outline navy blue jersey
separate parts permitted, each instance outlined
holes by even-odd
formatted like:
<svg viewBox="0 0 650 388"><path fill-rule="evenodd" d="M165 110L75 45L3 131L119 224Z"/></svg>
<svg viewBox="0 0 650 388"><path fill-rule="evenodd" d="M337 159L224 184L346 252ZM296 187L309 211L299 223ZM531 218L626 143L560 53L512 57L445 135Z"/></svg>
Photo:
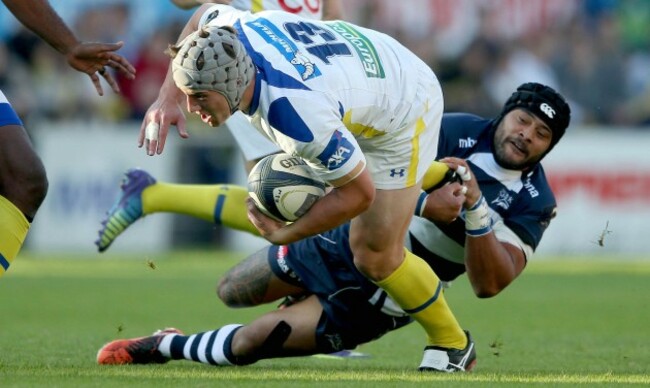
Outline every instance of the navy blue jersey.
<svg viewBox="0 0 650 388"><path fill-rule="evenodd" d="M455 157L466 159L479 184L482 192L488 203L496 237L501 241L510 243L521 248L528 259L537 247L543 234L555 212L556 202L541 165L536 165L531 171L524 173L517 170L508 170L497 164L492 151L493 127L493 120L465 113L448 113L443 116L438 152L438 158ZM443 280L450 280L464 272L464 248L465 236L464 213L452 224L435 223L419 218L414 218L409 228L410 236L408 243L413 252L427 261Z"/></svg>

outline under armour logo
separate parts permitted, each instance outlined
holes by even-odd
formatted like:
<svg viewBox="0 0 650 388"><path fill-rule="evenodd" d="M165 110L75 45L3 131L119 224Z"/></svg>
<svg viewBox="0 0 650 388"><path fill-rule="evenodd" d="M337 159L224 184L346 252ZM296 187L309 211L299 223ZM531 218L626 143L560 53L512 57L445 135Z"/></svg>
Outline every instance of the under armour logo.
<svg viewBox="0 0 650 388"><path fill-rule="evenodd" d="M556 112L552 107L545 103L542 103L540 106L540 110L546 114L549 118L553 119Z"/></svg>
<svg viewBox="0 0 650 388"><path fill-rule="evenodd" d="M398 176L400 177L404 177L406 169L402 168L400 169L392 169L391 168L390 177L394 177Z"/></svg>

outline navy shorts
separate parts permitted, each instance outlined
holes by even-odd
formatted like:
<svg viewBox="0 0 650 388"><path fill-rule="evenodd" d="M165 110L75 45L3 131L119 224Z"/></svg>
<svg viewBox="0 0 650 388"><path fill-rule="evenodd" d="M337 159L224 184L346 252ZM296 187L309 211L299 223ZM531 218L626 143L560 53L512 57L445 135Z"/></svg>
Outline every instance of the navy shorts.
<svg viewBox="0 0 650 388"><path fill-rule="evenodd" d="M319 322L316 335L319 351L325 353L354 348L358 345L378 338L388 332L412 322L411 318L402 312L392 310L384 305L386 294L358 271L353 262L353 256L349 246L349 223L330 231L284 246L272 246L269 251L269 263L275 275L287 282L302 287L318 297L324 311Z"/></svg>

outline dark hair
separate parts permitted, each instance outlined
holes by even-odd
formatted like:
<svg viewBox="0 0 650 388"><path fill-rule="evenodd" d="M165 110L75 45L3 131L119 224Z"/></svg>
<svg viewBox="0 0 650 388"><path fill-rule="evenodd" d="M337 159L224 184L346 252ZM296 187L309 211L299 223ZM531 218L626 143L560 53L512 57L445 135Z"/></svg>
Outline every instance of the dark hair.
<svg viewBox="0 0 650 388"><path fill-rule="evenodd" d="M569 105L563 97L551 87L537 83L532 82L522 84L509 98L506 102L500 114L495 121L495 128L507 113L517 108L521 108L529 111L534 114L547 124L552 132L552 139L547 153L556 145L564 134L570 122L571 111Z"/></svg>

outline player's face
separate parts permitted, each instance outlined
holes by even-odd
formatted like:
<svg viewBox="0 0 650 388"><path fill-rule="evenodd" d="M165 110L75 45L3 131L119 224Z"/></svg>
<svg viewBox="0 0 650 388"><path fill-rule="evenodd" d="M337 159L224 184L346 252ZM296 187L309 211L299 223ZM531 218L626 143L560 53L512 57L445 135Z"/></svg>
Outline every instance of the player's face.
<svg viewBox="0 0 650 388"><path fill-rule="evenodd" d="M215 91L201 90L183 90L187 98L187 110L191 113L195 113L200 116L202 121L213 127L221 126L231 115L231 111L228 103L225 97L221 94Z"/></svg>
<svg viewBox="0 0 650 388"><path fill-rule="evenodd" d="M550 145L552 137L552 131L543 121L533 114L526 110L522 109L515 109L506 114L500 123L495 133L494 140L495 158L500 165L506 168L518 170L525 170L538 162L548 149Z"/></svg>

